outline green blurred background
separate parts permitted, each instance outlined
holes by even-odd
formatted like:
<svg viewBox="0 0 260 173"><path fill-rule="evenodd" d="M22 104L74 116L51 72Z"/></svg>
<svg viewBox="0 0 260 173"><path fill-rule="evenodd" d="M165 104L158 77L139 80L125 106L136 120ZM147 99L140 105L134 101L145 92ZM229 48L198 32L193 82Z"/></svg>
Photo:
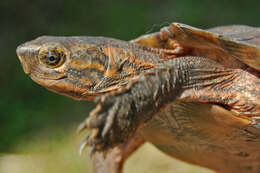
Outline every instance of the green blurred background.
<svg viewBox="0 0 260 173"><path fill-rule="evenodd" d="M1 0L0 5L0 88L0 153L22 153L26 150L20 148L21 143L26 146L33 141L39 144L42 138L49 140L53 139L62 141L68 134L66 130L71 129L75 130L75 126L87 116L89 111L95 106L91 103L74 101L68 98L51 93L42 87L32 82L30 78L24 74L16 55L15 50L18 45L24 42L35 38L42 35L80 35L105 36L128 40L135 38L142 34L158 31L161 27L167 25L172 22L179 22L202 28L207 28L220 25L237 24L244 24L256 26L260 26L259 13L260 15L260 0L254 0L247 1L243 0L219 0L217 1L209 0L117 0L112 1L106 0L55 0Z"/></svg>

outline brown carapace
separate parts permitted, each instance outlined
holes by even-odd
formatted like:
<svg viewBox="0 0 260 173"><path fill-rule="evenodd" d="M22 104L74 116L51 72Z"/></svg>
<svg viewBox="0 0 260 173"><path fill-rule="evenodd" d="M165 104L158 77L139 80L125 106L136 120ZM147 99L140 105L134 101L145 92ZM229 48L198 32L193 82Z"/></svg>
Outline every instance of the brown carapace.
<svg viewBox="0 0 260 173"><path fill-rule="evenodd" d="M91 135L82 143L81 150L88 146L92 146L92 154L96 172L121 173L124 162L135 150L145 142L150 142L162 151L173 157L224 173L236 172L245 173L249 172L256 173L260 172L260 81L259 77L260 63L260 29L243 25L218 27L207 30L203 30L174 22L170 26L162 28L160 32L145 35L129 42L110 38L98 37L62 37L44 36L21 45L17 49L17 54L23 66L25 72L36 82L50 90L77 100L93 100L98 103L96 108L91 112L89 117L79 127L79 131L88 128L93 129Z"/></svg>

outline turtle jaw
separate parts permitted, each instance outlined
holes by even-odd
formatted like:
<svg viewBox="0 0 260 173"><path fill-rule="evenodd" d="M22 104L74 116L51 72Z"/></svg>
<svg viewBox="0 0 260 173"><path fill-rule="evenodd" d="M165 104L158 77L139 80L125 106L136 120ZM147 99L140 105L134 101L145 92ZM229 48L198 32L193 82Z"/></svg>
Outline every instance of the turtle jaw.
<svg viewBox="0 0 260 173"><path fill-rule="evenodd" d="M35 75L32 73L30 76L32 80L39 84L40 85L45 87L49 90L58 94L66 96L71 98L75 100L86 100L91 101L94 99L95 95L87 94L84 93L89 93L89 91L85 88L78 86L80 87L75 87L75 86L71 80L66 76L60 76L60 78L54 79L43 78Z"/></svg>

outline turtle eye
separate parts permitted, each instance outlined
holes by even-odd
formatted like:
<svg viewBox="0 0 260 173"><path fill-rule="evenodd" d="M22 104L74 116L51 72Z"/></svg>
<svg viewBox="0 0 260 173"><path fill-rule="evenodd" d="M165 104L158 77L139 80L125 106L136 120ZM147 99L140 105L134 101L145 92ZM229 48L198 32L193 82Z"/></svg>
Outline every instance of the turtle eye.
<svg viewBox="0 0 260 173"><path fill-rule="evenodd" d="M40 62L46 66L50 68L56 68L62 65L65 61L65 55L61 52L55 51L57 50L51 50L53 51L48 50L48 52L41 52L39 55Z"/></svg>
<svg viewBox="0 0 260 173"><path fill-rule="evenodd" d="M58 65L61 59L59 56L50 54L51 55L48 55L41 60L45 61L46 64L52 66L57 66L57 63Z"/></svg>

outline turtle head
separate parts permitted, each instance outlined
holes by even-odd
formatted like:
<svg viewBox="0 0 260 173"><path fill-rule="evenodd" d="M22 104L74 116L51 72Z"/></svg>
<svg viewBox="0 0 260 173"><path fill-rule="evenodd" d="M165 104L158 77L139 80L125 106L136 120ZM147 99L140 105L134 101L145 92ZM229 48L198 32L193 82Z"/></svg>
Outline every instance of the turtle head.
<svg viewBox="0 0 260 173"><path fill-rule="evenodd" d="M111 66L111 60L108 54L114 49L113 43L116 40L100 37L63 37L43 36L31 41L27 42L19 46L16 51L20 61L26 74L28 74L34 81L50 90L60 94L68 96L78 100L91 100L96 96L114 89L118 88L118 83L122 83L122 73ZM121 59L117 58L114 63L120 64ZM128 42L121 41L125 44ZM117 55L116 57L121 57Z"/></svg>

